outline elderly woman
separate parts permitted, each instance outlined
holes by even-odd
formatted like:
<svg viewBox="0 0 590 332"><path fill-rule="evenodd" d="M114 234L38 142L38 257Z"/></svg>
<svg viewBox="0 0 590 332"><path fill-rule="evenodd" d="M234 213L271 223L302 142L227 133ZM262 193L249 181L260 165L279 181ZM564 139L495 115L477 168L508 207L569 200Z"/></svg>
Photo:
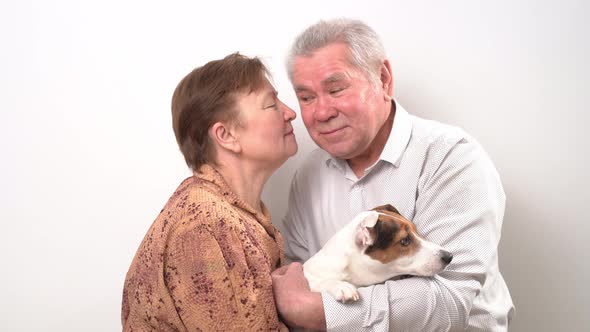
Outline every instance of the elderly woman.
<svg viewBox="0 0 590 332"><path fill-rule="evenodd" d="M172 99L173 127L179 147L193 175L180 184L148 231L135 256L126 277L123 294L122 321L124 331L287 331L278 317L272 295L271 272L284 263L282 236L271 222L269 213L261 200L261 192L266 181L288 158L296 153L297 145L291 124L296 114L277 98L277 93L268 80L269 72L258 59L232 54L220 60L210 62L188 74L177 86Z"/></svg>

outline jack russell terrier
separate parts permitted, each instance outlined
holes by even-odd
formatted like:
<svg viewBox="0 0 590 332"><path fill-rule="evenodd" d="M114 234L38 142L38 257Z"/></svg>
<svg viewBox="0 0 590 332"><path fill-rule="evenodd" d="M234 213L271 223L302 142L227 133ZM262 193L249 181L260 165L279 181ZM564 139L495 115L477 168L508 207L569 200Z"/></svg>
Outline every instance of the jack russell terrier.
<svg viewBox="0 0 590 332"><path fill-rule="evenodd" d="M359 299L357 287L381 283L389 279L406 275L419 276L432 276L440 272L451 262L453 255L441 247L426 240L417 234L415 225L404 217L392 206L387 204L359 214L346 226L334 235L317 253L304 263L303 267L305 276L312 291L327 291L339 301L344 302L351 300L355 301Z"/></svg>

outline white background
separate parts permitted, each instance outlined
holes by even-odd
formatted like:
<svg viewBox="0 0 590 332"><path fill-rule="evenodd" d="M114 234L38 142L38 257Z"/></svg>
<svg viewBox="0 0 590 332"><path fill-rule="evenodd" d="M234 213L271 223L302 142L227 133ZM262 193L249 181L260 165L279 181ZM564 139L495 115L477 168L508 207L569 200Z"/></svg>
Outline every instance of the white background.
<svg viewBox="0 0 590 332"><path fill-rule="evenodd" d="M365 20L381 35L393 65L396 99L411 113L460 126L479 139L493 159L503 179L508 199L500 252L501 267L517 308L512 331L584 331L590 324L589 222L588 138L587 134L590 64L588 2L580 0L540 1L285 1L79 1L3 0L0 4L0 250L0 330L6 331L120 331L120 303L124 276L141 239L173 190L189 173L175 143L170 120L170 97L178 81L194 67L236 51L262 57L272 70L283 101L299 111L283 66L287 49L297 33L318 19L346 16ZM290 177L303 156L314 148L299 118L294 122L301 151L270 179L264 197L279 227L284 214Z"/></svg>

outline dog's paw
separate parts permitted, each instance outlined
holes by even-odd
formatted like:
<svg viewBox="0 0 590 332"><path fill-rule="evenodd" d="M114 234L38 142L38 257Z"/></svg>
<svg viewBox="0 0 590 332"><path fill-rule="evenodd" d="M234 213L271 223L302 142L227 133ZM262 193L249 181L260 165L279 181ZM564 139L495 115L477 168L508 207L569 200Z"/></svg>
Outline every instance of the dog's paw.
<svg viewBox="0 0 590 332"><path fill-rule="evenodd" d="M344 303L350 300L357 301L360 297L356 287L348 282L342 281L334 281L332 285L327 288L328 293L330 294L337 300Z"/></svg>

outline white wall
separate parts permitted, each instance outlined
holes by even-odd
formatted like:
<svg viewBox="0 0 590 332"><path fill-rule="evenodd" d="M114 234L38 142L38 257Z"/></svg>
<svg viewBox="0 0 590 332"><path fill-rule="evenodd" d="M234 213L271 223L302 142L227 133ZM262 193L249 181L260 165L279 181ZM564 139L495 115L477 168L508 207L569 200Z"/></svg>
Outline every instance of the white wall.
<svg viewBox="0 0 590 332"><path fill-rule="evenodd" d="M589 196L587 127L590 66L588 1L468 1L347 1L174 1L12 1L0 2L0 251L3 262L0 275L0 326L3 331L115 331L120 329L120 300L124 276L143 235L173 190L189 173L176 146L171 128L169 101L176 83L192 68L235 51L264 57L271 68L283 100L298 110L283 67L285 53L296 33L317 19L346 16L364 19L380 33L393 62L396 98L412 113L461 126L479 139L495 161L503 179L508 198L501 249L501 267L518 309L512 331L582 331L590 325L588 243L590 216L586 205ZM290 176L302 157L314 147L299 118L295 124L300 150L270 181L264 196L278 225L284 213Z"/></svg>

